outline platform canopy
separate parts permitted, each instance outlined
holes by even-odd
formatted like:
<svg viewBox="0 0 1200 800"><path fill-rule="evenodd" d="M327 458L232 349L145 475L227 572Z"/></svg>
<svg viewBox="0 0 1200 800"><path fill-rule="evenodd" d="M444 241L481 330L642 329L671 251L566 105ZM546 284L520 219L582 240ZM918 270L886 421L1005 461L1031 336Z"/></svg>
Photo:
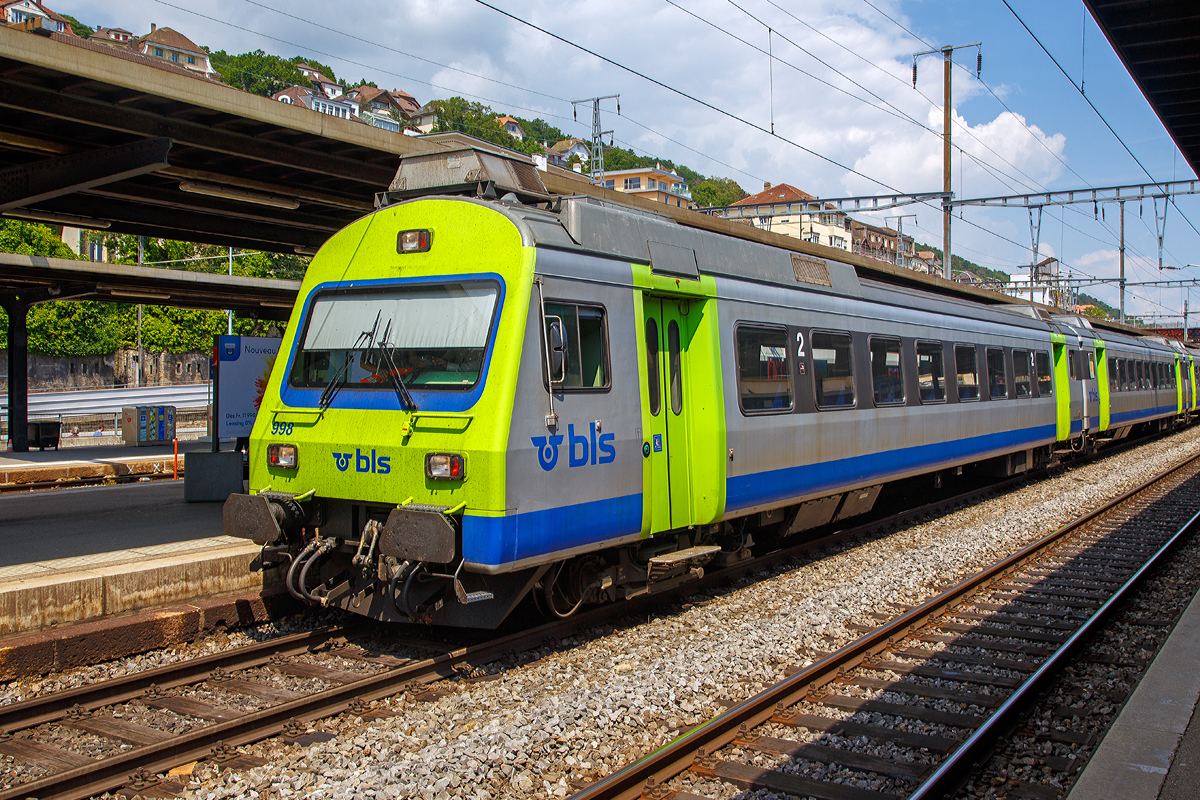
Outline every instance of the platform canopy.
<svg viewBox="0 0 1200 800"><path fill-rule="evenodd" d="M241 91L167 62L60 33L42 35L0 27L0 214L123 233L274 252L313 253L332 233L373 209L374 193L388 188L402 154L444 149L439 145Z"/></svg>
<svg viewBox="0 0 1200 800"><path fill-rule="evenodd" d="M1084 0L1090 12L1196 175L1200 176L1200 4L1192 0Z"/></svg>

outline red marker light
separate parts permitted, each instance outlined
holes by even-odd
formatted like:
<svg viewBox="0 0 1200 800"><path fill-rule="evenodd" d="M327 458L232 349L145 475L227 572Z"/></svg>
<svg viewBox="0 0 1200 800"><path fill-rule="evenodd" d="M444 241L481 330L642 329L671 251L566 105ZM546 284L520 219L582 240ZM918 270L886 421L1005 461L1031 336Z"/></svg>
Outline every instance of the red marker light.
<svg viewBox="0 0 1200 800"><path fill-rule="evenodd" d="M402 254L409 253L425 252L429 250L431 245L431 231L427 229L401 231L398 235L397 244L397 251Z"/></svg>

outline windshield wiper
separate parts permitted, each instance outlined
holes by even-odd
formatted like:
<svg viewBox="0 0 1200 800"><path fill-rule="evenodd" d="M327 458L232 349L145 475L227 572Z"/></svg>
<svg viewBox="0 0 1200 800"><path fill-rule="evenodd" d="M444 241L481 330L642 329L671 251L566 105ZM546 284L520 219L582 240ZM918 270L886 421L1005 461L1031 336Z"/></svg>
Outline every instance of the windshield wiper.
<svg viewBox="0 0 1200 800"><path fill-rule="evenodd" d="M402 406L416 412L417 406L405 384L391 352L387 347L390 333L391 322L390 319L377 347L380 354L380 359L387 370L391 383Z"/></svg>
<svg viewBox="0 0 1200 800"><path fill-rule="evenodd" d="M329 407L340 390L346 384L351 362L351 354L363 348L364 344L369 346L374 344L375 336L381 315L380 310L371 329L361 332L353 346L346 351L346 357L344 362L332 375L319 400L319 408L323 411Z"/></svg>

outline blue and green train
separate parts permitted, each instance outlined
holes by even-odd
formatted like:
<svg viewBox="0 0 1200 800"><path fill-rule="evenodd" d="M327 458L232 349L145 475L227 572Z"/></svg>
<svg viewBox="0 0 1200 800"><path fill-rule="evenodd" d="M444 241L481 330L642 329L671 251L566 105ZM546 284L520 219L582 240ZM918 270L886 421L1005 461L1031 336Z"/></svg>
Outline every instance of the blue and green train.
<svg viewBox="0 0 1200 800"><path fill-rule="evenodd" d="M1170 425L1196 412L1194 358L1180 345L1092 327L1088 319L1015 304L990 305L862 278L831 251L820 257L681 225L667 217L587 197L547 198L529 164L516 163L516 191L497 198L493 183L431 176L425 159L425 185L334 234L311 261L251 438L250 491L225 503L225 530L264 544L264 560L285 567L288 587L298 598L383 620L494 628L528 595L548 615L565 616L587 605L659 591L747 557L754 537L791 535L868 512L886 482L967 467L1012 476L1141 427ZM444 157L447 170L459 159L498 159L468 151ZM439 195L439 183L470 193Z"/></svg>

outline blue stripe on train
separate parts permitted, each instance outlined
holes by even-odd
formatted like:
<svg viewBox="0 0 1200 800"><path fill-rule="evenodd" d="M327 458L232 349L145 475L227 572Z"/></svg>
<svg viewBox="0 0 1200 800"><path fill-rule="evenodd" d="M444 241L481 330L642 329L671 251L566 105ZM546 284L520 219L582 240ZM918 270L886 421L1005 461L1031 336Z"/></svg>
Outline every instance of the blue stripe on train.
<svg viewBox="0 0 1200 800"><path fill-rule="evenodd" d="M1129 411L1110 414L1110 426L1127 424L1166 415L1177 413L1176 403L1149 409L1137 409Z"/></svg>
<svg viewBox="0 0 1200 800"><path fill-rule="evenodd" d="M728 478L726 490L726 513L754 506L785 501L799 496L834 491L851 484L888 480L899 474L915 470L932 470L940 466L993 454L999 451L1013 450L1045 444L1055 438L1055 425L1046 425L914 447Z"/></svg>
<svg viewBox="0 0 1200 800"><path fill-rule="evenodd" d="M642 529L643 495L638 494L501 517L463 516L463 550L466 561L478 564L497 565L638 533Z"/></svg>

